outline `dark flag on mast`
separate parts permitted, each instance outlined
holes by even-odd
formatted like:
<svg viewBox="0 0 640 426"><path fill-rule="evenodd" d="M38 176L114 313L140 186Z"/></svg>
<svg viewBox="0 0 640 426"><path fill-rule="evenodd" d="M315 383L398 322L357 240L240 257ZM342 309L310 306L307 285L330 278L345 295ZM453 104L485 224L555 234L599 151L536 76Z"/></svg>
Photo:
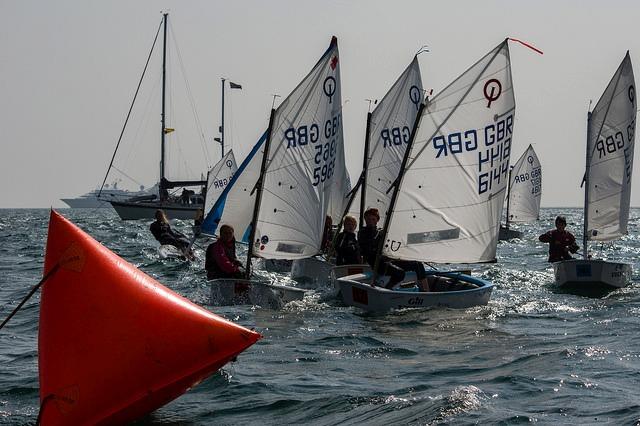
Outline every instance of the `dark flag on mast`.
<svg viewBox="0 0 640 426"><path fill-rule="evenodd" d="M233 89L242 89L242 86L239 84L237 84L233 82L229 81L230 84L230 88Z"/></svg>

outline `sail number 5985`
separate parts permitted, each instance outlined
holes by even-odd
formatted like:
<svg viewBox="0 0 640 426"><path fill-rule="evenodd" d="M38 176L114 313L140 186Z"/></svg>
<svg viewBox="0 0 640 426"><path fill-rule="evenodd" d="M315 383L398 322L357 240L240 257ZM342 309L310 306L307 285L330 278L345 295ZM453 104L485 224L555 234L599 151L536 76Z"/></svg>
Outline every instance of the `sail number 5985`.
<svg viewBox="0 0 640 426"><path fill-rule="evenodd" d="M328 180L333 176L335 167L336 142L334 138L331 141L324 144L315 145L314 163L318 166L314 168L313 175L313 186L317 186L322 182Z"/></svg>

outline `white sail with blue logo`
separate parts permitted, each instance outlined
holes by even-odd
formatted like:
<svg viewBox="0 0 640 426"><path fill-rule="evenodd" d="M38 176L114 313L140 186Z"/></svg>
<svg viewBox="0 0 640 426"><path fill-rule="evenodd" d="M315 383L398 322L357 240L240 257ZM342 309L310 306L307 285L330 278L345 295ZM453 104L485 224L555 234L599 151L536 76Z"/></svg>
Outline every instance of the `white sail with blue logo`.
<svg viewBox="0 0 640 426"><path fill-rule="evenodd" d="M255 185L259 178L265 142L267 134L266 131L254 146L217 199L209 210L205 210L206 215L202 225L202 233L210 235L219 235L218 227L222 224L228 224L234 228L236 240L247 243L250 235L253 209L255 202Z"/></svg>
<svg viewBox="0 0 640 426"><path fill-rule="evenodd" d="M207 177L207 183L204 207L204 212L209 212L216 201L230 182L237 169L235 157L231 149L222 159L209 170Z"/></svg>
<svg viewBox="0 0 640 426"><path fill-rule="evenodd" d="M272 259L299 259L320 253L325 219L328 213L333 190L341 189L345 180L341 103L340 68L337 41L334 37L329 48L311 71L273 113L267 161L264 173L252 255Z"/></svg>
<svg viewBox="0 0 640 426"><path fill-rule="evenodd" d="M499 226L508 177L515 108L508 44L506 40L486 55L426 104L420 118L413 143L407 152L406 166L392 213L383 253L391 258L446 263L486 262L495 260Z"/></svg>
<svg viewBox="0 0 640 426"><path fill-rule="evenodd" d="M405 153L418 112L419 108L423 101L423 88L418 60L416 55L413 60L396 81L384 97L377 105L371 115L369 127L369 149L367 163L367 169L364 208L378 208L382 224L391 200L392 192L388 190L397 178L400 170L401 163Z"/></svg>
<svg viewBox="0 0 640 426"><path fill-rule="evenodd" d="M542 175L540 162L532 146L530 144L527 149L514 165L511 174L511 182L508 203L508 222L531 222L539 219L540 204L542 191Z"/></svg>
<svg viewBox="0 0 640 426"><path fill-rule="evenodd" d="M586 178L587 188L585 212L586 223L585 224L586 234L589 240L608 241L614 240L626 234L629 214L634 147L636 109L635 86L633 71L628 51L605 91L590 115L587 146L587 173Z"/></svg>

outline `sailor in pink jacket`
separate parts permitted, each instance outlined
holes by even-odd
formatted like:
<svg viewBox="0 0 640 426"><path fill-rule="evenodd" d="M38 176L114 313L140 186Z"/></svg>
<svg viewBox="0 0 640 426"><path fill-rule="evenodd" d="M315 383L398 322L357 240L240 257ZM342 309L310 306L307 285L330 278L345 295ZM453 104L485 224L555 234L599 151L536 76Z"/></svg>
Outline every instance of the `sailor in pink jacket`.
<svg viewBox="0 0 640 426"><path fill-rule="evenodd" d="M234 230L230 225L222 225L220 229L220 238L215 242L209 245L206 252L205 267L207 274L207 279L226 278L241 278L243 274L241 270L242 263L236 258Z"/></svg>

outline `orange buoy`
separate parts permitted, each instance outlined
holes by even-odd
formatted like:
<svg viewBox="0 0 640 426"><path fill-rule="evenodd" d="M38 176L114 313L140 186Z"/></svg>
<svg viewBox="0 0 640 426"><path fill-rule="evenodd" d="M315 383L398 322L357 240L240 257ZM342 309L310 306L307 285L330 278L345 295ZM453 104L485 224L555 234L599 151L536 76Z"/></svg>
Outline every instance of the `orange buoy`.
<svg viewBox="0 0 640 426"><path fill-rule="evenodd" d="M42 425L120 424L132 421L158 408L179 396L230 361L260 338L259 334L228 321L194 304L170 290L109 250L59 214L52 210L50 217L44 272L58 268L44 284L42 290L38 340L41 413L40 418Z"/></svg>

